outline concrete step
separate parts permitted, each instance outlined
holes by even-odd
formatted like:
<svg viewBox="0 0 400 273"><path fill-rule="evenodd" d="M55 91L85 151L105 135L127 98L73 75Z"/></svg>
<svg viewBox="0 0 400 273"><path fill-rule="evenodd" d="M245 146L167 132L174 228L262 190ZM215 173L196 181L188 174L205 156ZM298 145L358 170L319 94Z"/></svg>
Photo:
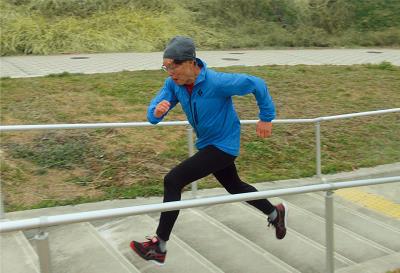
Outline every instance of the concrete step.
<svg viewBox="0 0 400 273"><path fill-rule="evenodd" d="M238 203L213 206L204 208L204 212L211 216L238 233L267 251L274 254L278 258L302 272L309 273L320 273L325 266L325 248L321 245L309 239L301 234L290 228L291 222L291 211L289 211L288 225L289 225L286 237L282 240L277 240L275 236L275 229L267 227L267 216L247 205ZM337 255L335 261L336 268L344 267L353 264L345 259Z"/></svg>
<svg viewBox="0 0 400 273"><path fill-rule="evenodd" d="M336 245L340 250L340 247L349 244L356 248L364 249L369 246L370 251L363 259L372 259L399 251L400 251L400 241L396 239L400 237L400 230L376 219L368 216L361 213L345 207L341 204L335 203L335 209L334 213L335 227ZM308 212L303 211L303 215L307 216L320 222L324 222L325 212L323 196L312 194L306 194L304 195L296 195L284 197L285 200L296 206L300 206ZM353 238L365 244L362 245L356 243L358 242L348 241L346 237ZM358 258L353 258L357 262L363 262ZM307 225L297 225L304 227ZM343 237L344 233L348 235ZM350 253L353 250L349 249Z"/></svg>
<svg viewBox="0 0 400 273"><path fill-rule="evenodd" d="M394 217L389 217L383 214L360 205L352 202L337 195L334 195L335 204L338 204L351 210L358 213L368 217L368 218L373 219L382 223L390 229L394 228L395 230L399 231L400 229L400 219L392 218ZM324 198L324 194L322 193L315 193L312 195L320 196L320 198Z"/></svg>
<svg viewBox="0 0 400 273"><path fill-rule="evenodd" d="M335 224L334 228L335 236L335 249L337 253L356 263L357 263L394 253L394 251L383 246L369 239L358 234L357 230L351 230ZM296 195L294 196L288 196L284 198L291 210L291 227L298 232L321 244L325 245L325 222L324 218L311 212L310 198L306 195ZM324 204L320 201L312 204L315 208L319 207L323 208Z"/></svg>
<svg viewBox="0 0 400 273"><path fill-rule="evenodd" d="M199 210L191 209L186 209L181 211L174 229L174 234L180 238L225 272L234 273L259 273L272 272L276 273L285 272L299 272L298 270L283 262L273 255L224 225Z"/></svg>
<svg viewBox="0 0 400 273"><path fill-rule="evenodd" d="M39 269L38 258L33 248L22 232L14 232L10 233L0 234L0 250L1 255L0 262L0 272L7 273L39 273Z"/></svg>
<svg viewBox="0 0 400 273"><path fill-rule="evenodd" d="M400 230L400 219L392 217L389 217L379 212L365 207L359 204L357 204L340 196L336 195L334 195L335 204L341 204L341 205L361 214L365 216L367 216L371 219L374 219L383 223L390 228L391 227ZM319 196L320 199L323 199L325 195L321 192L310 194L312 195ZM399 204L399 201L395 203ZM398 187L398 182L397 185Z"/></svg>
<svg viewBox="0 0 400 273"><path fill-rule="evenodd" d="M356 233L376 242L385 247L394 251L400 251L400 240L394 240L394 238L400 238L400 228L390 224L387 218L382 216L378 219L357 210L357 205L344 203L336 198L334 206L335 207L334 216L336 224L356 232ZM324 196L319 194L308 194L308 205L310 205L309 209L314 213L324 218L324 207L311 206L311 203L324 202ZM400 222L399 220L391 218L393 223Z"/></svg>
<svg viewBox="0 0 400 273"><path fill-rule="evenodd" d="M99 235L92 225L88 223L80 223L50 228L48 229L51 254L51 258L53 273L75 273L79 272L92 273L108 273L112 272L125 273L136 273L140 272L121 255L117 252L104 240Z"/></svg>
<svg viewBox="0 0 400 273"><path fill-rule="evenodd" d="M361 273L359 272L366 273L383 273L387 272L391 270L400 269L400 253L397 253L385 256L371 260L367 261L363 263L352 266L334 271L337 273Z"/></svg>
<svg viewBox="0 0 400 273"><path fill-rule="evenodd" d="M159 266L144 260L131 250L129 246L131 240L144 241L146 235L153 235L157 226L157 222L148 215L130 217L98 226L97 229L102 237L106 239L116 249L123 255L142 272L150 273L151 272L157 273L178 272L203 273L222 273L222 271L206 259L177 237L172 235L168 243L168 252L165 265Z"/></svg>

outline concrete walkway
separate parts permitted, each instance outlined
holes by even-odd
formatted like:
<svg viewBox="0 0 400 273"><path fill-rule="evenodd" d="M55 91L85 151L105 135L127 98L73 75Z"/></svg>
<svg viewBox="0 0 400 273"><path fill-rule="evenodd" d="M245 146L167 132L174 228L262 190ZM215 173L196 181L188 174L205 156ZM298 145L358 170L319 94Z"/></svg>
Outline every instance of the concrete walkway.
<svg viewBox="0 0 400 273"><path fill-rule="evenodd" d="M98 54L61 55L53 56L24 56L0 57L0 77L10 77L14 78L43 76L51 74L57 74L62 72L92 74L93 73L103 73L116 72L125 70L129 71L140 70L154 70L159 69L162 61L162 52L155 52L151 53L120 53ZM385 61L391 62L393 65L400 66L400 49L289 49L287 50L241 50L219 51L199 51L197 55L206 61L210 67L220 67L238 65L250 66L263 65L295 65L299 64L314 65L323 65L327 64L338 65L346 65L372 63L375 64Z"/></svg>

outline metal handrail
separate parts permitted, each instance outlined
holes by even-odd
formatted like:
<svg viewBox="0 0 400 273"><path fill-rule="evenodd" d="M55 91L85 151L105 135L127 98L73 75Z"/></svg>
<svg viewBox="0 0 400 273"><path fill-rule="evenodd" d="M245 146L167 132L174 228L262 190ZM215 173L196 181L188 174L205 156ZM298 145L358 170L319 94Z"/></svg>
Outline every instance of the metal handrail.
<svg viewBox="0 0 400 273"><path fill-rule="evenodd" d="M151 213L169 211L204 206L237 202L241 202L288 195L301 194L320 191L332 191L338 189L397 182L400 182L400 176L349 181L308 185L304 186L245 193L230 195L226 195L186 200L155 204L143 205L128 207L74 213L59 215L19 220L0 222L0 233L25 230L39 228L46 228L52 226L99 220L118 217L123 217Z"/></svg>
<svg viewBox="0 0 400 273"><path fill-rule="evenodd" d="M154 125L148 122L127 122L123 123L97 123L75 124L55 124L33 125L0 125L0 132L14 131L39 130L46 130L69 129L87 129L110 128L118 128L141 127L145 127L154 126ZM365 116L376 115L396 112L400 112L400 108L391 108L393 109L388 109L364 112L345 114L341 115L329 116L325 116L316 118L306 119L276 119L271 122L279 124L292 123L311 123L341 119ZM172 121L170 122L161 122L155 125L156 126L185 126L189 125L188 121ZM241 120L241 124L254 124L259 120Z"/></svg>
<svg viewBox="0 0 400 273"><path fill-rule="evenodd" d="M316 176L322 178L321 155L321 135L320 126L321 122L342 119L365 116L385 114L389 113L400 112L400 108L393 108L391 109L377 110L373 111L354 113L331 116L325 116L308 119L278 119L271 121L275 124L302 123L314 123L315 125L316 160ZM97 123L75 124L50 124L28 125L0 125L0 132L20 131L37 130L48 130L71 129L88 129L111 128L149 127L154 125L148 122L126 122L120 123ZM192 156L194 152L193 133L193 128L188 128L188 152L189 156ZM189 126L189 121L171 121L169 122L160 122L154 126ZM197 183L196 181L192 183L192 194L195 198L197 194ZM255 124L259 120L240 120L241 124ZM2 203L2 198L0 195L0 220L5 215L1 205Z"/></svg>

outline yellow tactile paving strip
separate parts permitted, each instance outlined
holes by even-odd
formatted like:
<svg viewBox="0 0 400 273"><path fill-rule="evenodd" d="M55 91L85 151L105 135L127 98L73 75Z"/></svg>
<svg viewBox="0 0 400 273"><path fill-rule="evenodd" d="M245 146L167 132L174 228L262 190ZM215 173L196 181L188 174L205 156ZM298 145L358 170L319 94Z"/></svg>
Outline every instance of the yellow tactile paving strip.
<svg viewBox="0 0 400 273"><path fill-rule="evenodd" d="M342 189L335 191L337 195L345 199L378 212L387 216L395 218L400 220L400 204L394 202L384 198L382 196L366 192L356 188L348 188L346 189Z"/></svg>

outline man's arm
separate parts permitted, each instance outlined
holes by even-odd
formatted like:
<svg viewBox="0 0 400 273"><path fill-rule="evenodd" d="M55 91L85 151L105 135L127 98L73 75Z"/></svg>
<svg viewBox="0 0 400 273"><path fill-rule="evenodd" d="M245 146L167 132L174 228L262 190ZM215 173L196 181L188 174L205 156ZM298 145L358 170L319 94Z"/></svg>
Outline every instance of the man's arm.
<svg viewBox="0 0 400 273"><path fill-rule="evenodd" d="M178 101L170 85L169 78L165 82L163 87L153 99L150 104L147 111L147 118L150 123L155 124L159 123L167 114L170 110L174 108Z"/></svg>
<svg viewBox="0 0 400 273"><path fill-rule="evenodd" d="M253 93L257 101L258 106L260 111L259 114L259 121L257 125L256 131L258 136L265 138L270 136L272 132L272 120L276 117L275 107L272 98L269 93L268 88L265 82L261 79L257 77L249 75L243 74L239 74L219 73L219 77L218 79L220 92L225 96L229 96L238 95L242 96L248 94Z"/></svg>

